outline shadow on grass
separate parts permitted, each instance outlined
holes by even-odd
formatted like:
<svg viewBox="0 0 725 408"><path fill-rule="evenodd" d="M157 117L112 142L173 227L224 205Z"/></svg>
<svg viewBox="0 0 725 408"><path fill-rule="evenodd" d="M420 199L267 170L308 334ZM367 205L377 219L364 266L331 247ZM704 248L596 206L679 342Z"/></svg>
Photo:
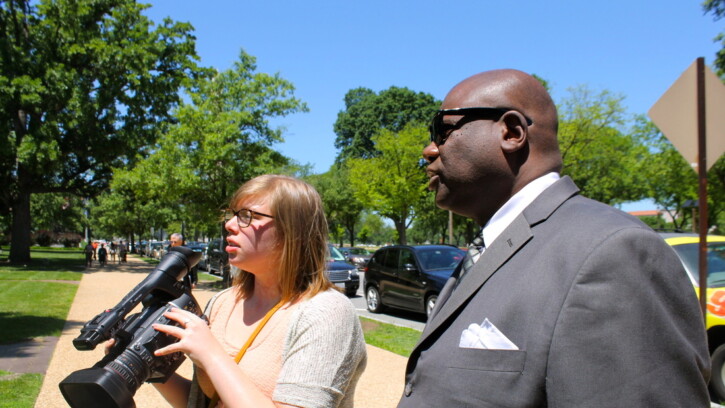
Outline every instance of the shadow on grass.
<svg viewBox="0 0 725 408"><path fill-rule="evenodd" d="M76 272L82 272L85 267L84 263L85 261L80 252L74 252L66 250L40 249L33 249L31 253L31 259L28 263L18 264L9 263L5 250L0 258L0 264L6 271L20 271L24 270L61 272L65 271Z"/></svg>
<svg viewBox="0 0 725 408"><path fill-rule="evenodd" d="M57 336L61 333L65 324L65 320L57 318L45 316L38 316L18 314L14 313L0 312L0 325L3 329L0 332L0 344L6 344L18 342L36 337Z"/></svg>

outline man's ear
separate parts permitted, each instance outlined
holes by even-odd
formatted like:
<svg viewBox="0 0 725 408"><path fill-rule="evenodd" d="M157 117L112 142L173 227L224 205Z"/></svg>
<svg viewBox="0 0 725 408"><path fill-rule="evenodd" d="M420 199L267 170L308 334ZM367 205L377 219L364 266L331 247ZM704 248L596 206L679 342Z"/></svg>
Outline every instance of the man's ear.
<svg viewBox="0 0 725 408"><path fill-rule="evenodd" d="M502 136L501 145L503 151L509 154L520 150L525 147L528 141L528 127L526 119L521 113L512 110L512 111L507 112L501 117L501 121L504 125L504 131Z"/></svg>

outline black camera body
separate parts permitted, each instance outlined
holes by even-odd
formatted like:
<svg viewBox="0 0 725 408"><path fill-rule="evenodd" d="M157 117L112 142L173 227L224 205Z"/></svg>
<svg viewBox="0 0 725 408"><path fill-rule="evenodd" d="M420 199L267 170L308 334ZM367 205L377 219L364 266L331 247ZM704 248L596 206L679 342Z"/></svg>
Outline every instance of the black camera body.
<svg viewBox="0 0 725 408"><path fill-rule="evenodd" d="M180 308L201 316L202 312L189 287L182 282L183 278L200 259L201 254L185 247L172 247L152 272L130 292L113 308L105 310L84 325L79 336L72 341L77 350L93 350L100 343L115 337L116 341L108 354L91 368L73 372L59 384L63 396L72 408L135 408L133 396L143 382L164 382L172 375L185 359L183 353L178 352L163 356L154 356L154 351L179 340L175 337L153 330L154 323L180 326L162 315L172 307ZM126 318L127 314L141 302L143 310Z"/></svg>

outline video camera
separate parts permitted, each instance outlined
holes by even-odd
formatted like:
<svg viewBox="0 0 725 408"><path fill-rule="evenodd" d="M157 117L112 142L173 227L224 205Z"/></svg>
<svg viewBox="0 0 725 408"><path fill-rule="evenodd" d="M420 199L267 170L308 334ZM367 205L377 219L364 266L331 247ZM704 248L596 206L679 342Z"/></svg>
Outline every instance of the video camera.
<svg viewBox="0 0 725 408"><path fill-rule="evenodd" d="M100 343L115 337L115 343L108 354L91 368L75 371L58 384L63 395L71 408L135 408L133 396L144 381L163 383L172 375L185 359L184 353L178 352L163 356L154 356L154 351L178 341L175 337L153 330L152 323L180 325L162 315L173 307L186 310L200 316L202 312L188 285L182 282L183 278L199 261L201 254L188 248L179 246L170 248L153 271L121 300L115 307L105 310L84 325L79 336L72 341L77 350L93 350ZM126 318L127 314L141 302L143 310Z"/></svg>

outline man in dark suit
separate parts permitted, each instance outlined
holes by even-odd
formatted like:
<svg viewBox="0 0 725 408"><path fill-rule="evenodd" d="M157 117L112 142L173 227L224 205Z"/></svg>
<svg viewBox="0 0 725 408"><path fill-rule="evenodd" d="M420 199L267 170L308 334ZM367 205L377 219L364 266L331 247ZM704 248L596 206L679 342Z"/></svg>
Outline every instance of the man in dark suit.
<svg viewBox="0 0 725 408"><path fill-rule="evenodd" d="M422 153L429 163L427 170L438 207L472 218L482 227L482 237L445 286L407 365L405 390L398 407L709 407L707 388L710 366L705 330L696 295L676 255L657 234L635 218L603 204L580 196L571 178L559 176L563 164L557 141L557 110L547 91L535 78L517 70L497 70L474 75L455 86L446 97L431 126L431 142Z"/></svg>

